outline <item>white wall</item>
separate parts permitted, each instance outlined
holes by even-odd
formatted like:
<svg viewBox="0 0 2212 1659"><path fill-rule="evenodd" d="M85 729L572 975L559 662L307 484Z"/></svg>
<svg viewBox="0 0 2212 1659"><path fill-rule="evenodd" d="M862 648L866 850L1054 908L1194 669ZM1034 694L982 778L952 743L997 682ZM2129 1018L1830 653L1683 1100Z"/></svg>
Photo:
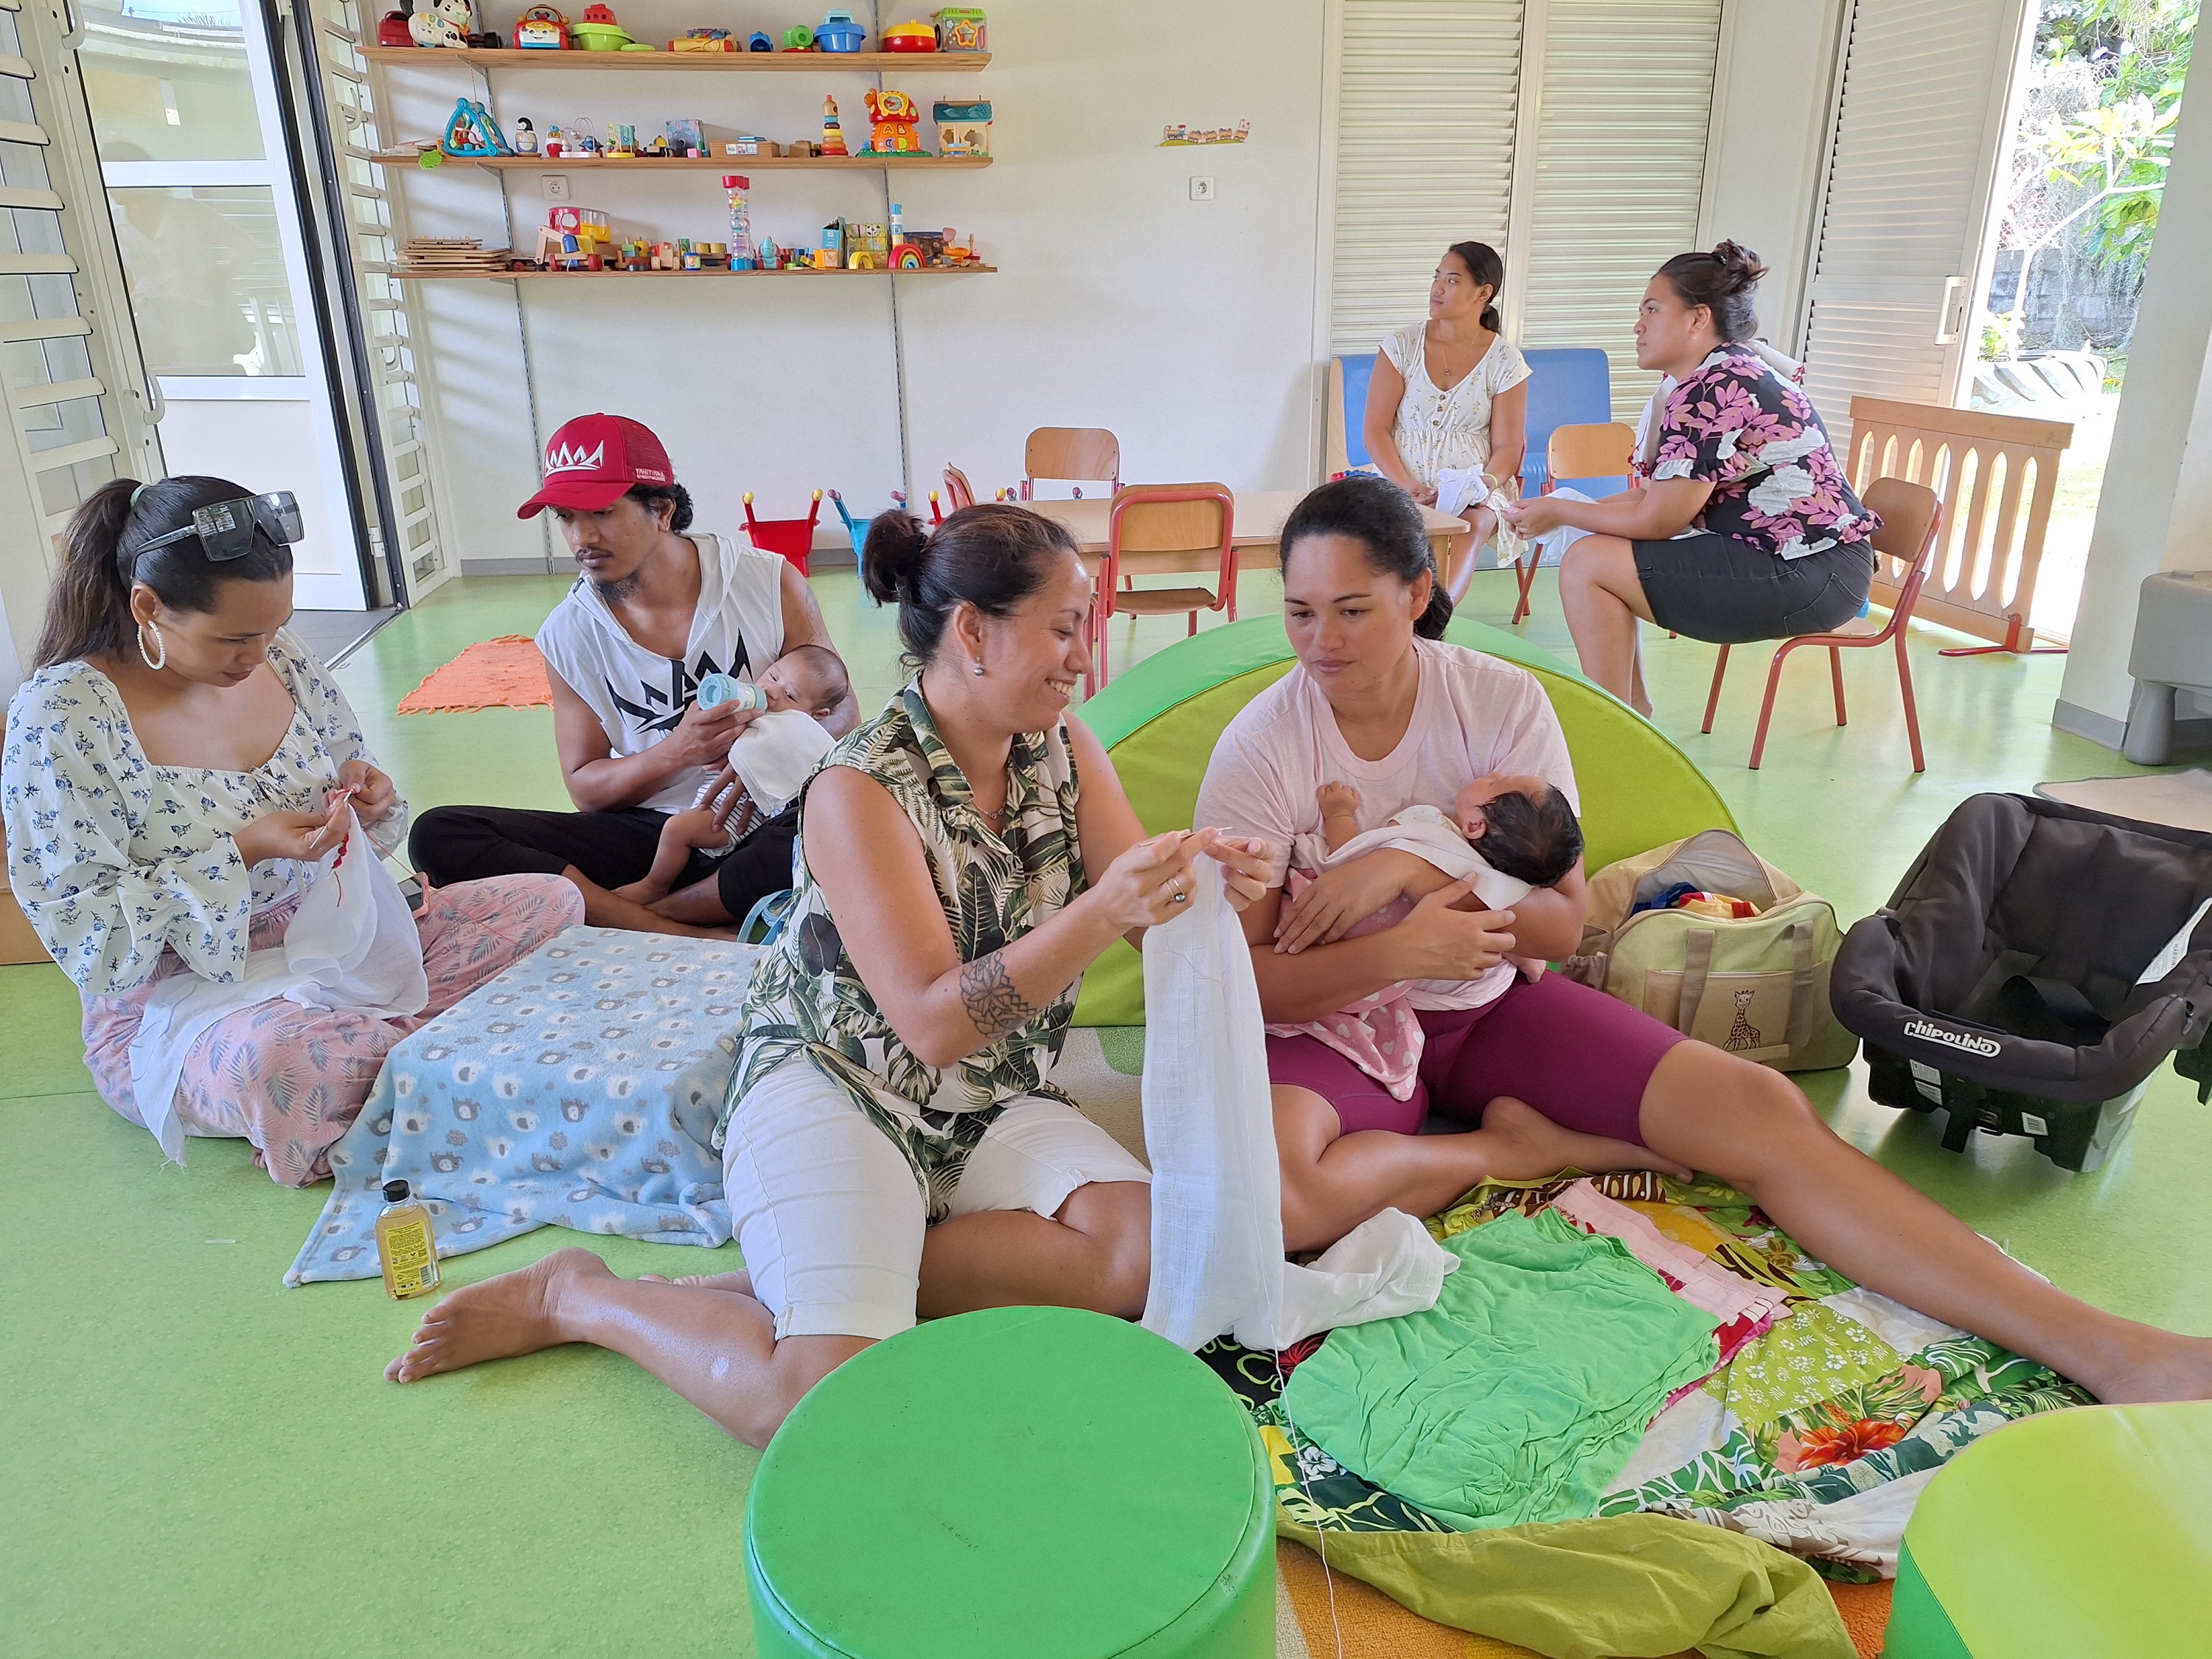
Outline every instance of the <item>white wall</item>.
<svg viewBox="0 0 2212 1659"><path fill-rule="evenodd" d="M2185 99L2178 124L2157 233L2147 266L2124 393L2118 413L2055 724L2117 748L2122 739L2134 685L2127 669L2142 578L2162 570L2212 568L2212 289L2203 274L2212 263L2212 94ZM2184 700L2183 716L2202 714Z"/></svg>
<svg viewBox="0 0 2212 1659"><path fill-rule="evenodd" d="M708 528L736 526L748 488L764 517L798 514L813 487L838 487L858 512L878 511L901 482L896 354L903 347L912 482L920 500L951 461L985 491L1020 477L1023 438L1036 425L1107 425L1121 436L1127 480L1218 479L1236 488L1293 487L1311 480L1319 441L1313 346L1322 154L1323 0L1220 0L1204 8L1133 0L1112 9L1005 0L989 6L994 64L981 75L930 73L927 60L888 81L920 100L988 99L995 107L990 169L890 176L909 227L971 229L997 273L901 278L895 335L890 282L867 278L417 284L441 438L445 539L466 564L542 558L543 531L512 517L535 485L532 399L538 438L572 415L601 409L642 419L661 434ZM784 140L818 135L822 94L835 90L852 147L866 133L860 76L580 75L553 70L502 72L495 85L501 124L632 121L642 137L677 116ZM592 170L567 167L575 200L609 210L619 232L719 239L726 216L717 174ZM880 219L885 198L879 174L751 173L754 232L807 244L828 218ZM453 161L398 185L411 233L507 238L494 175ZM401 135L434 133L468 79L435 66L391 76ZM635 36L661 40L698 20L684 0L623 0L617 15ZM1243 146L1158 149L1164 125L1230 125L1246 118L1254 131ZM544 213L538 174L507 173L517 245L527 246ZM1217 179L1214 203L1188 200L1192 174Z"/></svg>
<svg viewBox="0 0 2212 1659"><path fill-rule="evenodd" d="M1757 251L1771 269L1758 296L1762 332L1782 350L1798 351L1807 267L1816 223L1816 195L1832 108L1836 57L1848 0L1728 0L1716 78L1713 136L1701 235L1704 245L1729 237Z"/></svg>

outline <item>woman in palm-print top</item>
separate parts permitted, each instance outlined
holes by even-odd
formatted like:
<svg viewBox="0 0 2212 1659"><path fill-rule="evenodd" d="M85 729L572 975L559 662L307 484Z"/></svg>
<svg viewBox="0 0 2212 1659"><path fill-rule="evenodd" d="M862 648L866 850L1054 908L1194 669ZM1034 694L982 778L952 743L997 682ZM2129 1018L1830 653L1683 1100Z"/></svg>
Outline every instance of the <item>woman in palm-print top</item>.
<svg viewBox="0 0 2212 1659"><path fill-rule="evenodd" d="M759 960L722 1129L726 1196L748 1270L695 1281L619 1280L589 1251L574 1250L448 1296L390 1371L398 1381L557 1342L598 1341L645 1364L738 1437L761 1445L817 1378L862 1348L928 1317L994 1305L1066 1305L1137 1317L1150 1284L1148 1173L1051 1081L1080 974L1111 945L1180 913L1207 856L1220 861L1229 901L1241 910L1266 890L1267 846L1204 830L1146 837L1098 740L1066 711L1088 665L1091 580L1064 529L1023 508L989 504L962 509L930 534L903 514L878 516L864 551L869 591L898 605L900 635L921 671L884 710L832 749L804 793L794 884L777 940Z"/></svg>

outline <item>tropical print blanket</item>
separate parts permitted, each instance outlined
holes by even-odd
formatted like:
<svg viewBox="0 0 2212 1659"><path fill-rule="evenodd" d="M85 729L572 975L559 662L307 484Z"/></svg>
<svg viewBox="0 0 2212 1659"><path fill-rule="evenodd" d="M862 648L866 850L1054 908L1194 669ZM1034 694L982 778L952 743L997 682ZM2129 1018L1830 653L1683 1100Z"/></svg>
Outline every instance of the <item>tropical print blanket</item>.
<svg viewBox="0 0 2212 1659"><path fill-rule="evenodd" d="M1674 1395L1595 1509L1596 1516L1657 1513L1705 1522L1750 1535L1804 1559L1829 1578L1859 1581L1894 1577L1900 1537L1919 1491L1936 1470L1973 1440L2018 1418L2090 1402L2088 1393L2043 1366L1860 1288L1805 1252L1741 1193L1712 1182L1686 1183L1640 1173L1482 1187L1428 1223L1439 1239L1491 1222L1510 1209L1529 1214L1553 1204L1585 1227L1599 1209L1628 1212L1745 1288L1744 1316L1723 1331L1718 1369ZM1272 1457L1279 1516L1297 1526L1325 1531L1448 1532L1445 1523L1344 1468L1299 1430L1282 1407L1282 1379L1320 1347L1324 1336L1274 1356L1218 1340L1200 1354L1244 1401ZM1711 1276L1638 1251L1680 1294L1711 1296Z"/></svg>

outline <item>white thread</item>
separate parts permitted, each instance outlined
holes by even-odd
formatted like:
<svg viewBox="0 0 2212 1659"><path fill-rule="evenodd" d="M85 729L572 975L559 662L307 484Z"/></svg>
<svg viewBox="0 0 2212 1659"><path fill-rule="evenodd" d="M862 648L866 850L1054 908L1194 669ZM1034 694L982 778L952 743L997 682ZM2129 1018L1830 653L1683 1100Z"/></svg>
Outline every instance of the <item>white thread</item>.
<svg viewBox="0 0 2212 1659"><path fill-rule="evenodd" d="M1344 1659L1344 1644L1334 1589L1333 1571L1327 1556L1326 1528L1321 1522L1320 1507L1314 1498L1296 1443L1297 1428L1286 1405L1287 1380L1282 1370L1280 1351L1271 1351L1278 1377L1277 1402L1290 1433L1285 1437L1291 1453L1291 1466L1299 1487L1316 1516L1316 1551L1322 1562L1335 1648L1335 1659Z"/></svg>

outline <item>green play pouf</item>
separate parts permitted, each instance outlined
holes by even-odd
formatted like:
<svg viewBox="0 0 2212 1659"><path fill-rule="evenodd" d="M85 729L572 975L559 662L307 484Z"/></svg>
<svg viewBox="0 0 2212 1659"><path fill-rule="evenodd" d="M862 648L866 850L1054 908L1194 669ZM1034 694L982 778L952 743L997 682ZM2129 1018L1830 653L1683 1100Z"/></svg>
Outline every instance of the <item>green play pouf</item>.
<svg viewBox="0 0 2212 1659"><path fill-rule="evenodd" d="M1190 827L1200 783L1219 733L1246 705L1290 672L1295 661L1279 615L1210 629L1156 653L1115 678L1078 711L1106 749L1147 833ZM1656 727L1547 653L1500 629L1455 617L1446 632L1449 641L1515 662L1537 675L1559 719L1577 779L1589 871L1708 829L1737 827L1722 798L1692 762ZM1142 965L1135 951L1118 940L1085 975L1073 1023L1083 1025L1135 1025L1144 1024Z"/></svg>
<svg viewBox="0 0 2212 1659"><path fill-rule="evenodd" d="M931 1322L868 1349L825 1378L790 1415L758 1466L747 1507L745 1559L760 1659L1261 1659L1274 1653L1274 1541L1271 1484L1260 1440L1231 1393L1203 1364L1139 1328L1095 1314L1058 1309L1005 1309Z"/></svg>
<svg viewBox="0 0 2212 1659"><path fill-rule="evenodd" d="M2212 1584L2212 1401L2185 1404L2083 1408L2027 1418L1974 1443L1935 1475L1920 1498L1905 1534L1884 1659L2142 1659L2212 1652L2205 1587Z"/></svg>

